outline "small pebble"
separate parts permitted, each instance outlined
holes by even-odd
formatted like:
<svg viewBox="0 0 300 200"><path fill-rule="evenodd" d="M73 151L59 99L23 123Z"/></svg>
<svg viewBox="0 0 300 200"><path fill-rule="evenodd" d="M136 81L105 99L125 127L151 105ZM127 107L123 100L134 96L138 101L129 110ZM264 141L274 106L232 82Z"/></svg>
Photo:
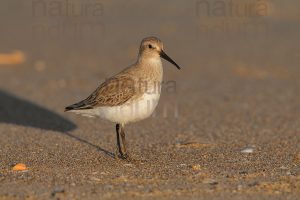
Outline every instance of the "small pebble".
<svg viewBox="0 0 300 200"><path fill-rule="evenodd" d="M198 170L196 171L201 170L201 166L198 164L194 165L193 165L190 167L194 170Z"/></svg>
<svg viewBox="0 0 300 200"><path fill-rule="evenodd" d="M281 166L280 169L284 170L288 170L288 167L284 166Z"/></svg>
<svg viewBox="0 0 300 200"><path fill-rule="evenodd" d="M239 174L243 175L248 174L248 172L244 170L245 171L240 171Z"/></svg>
<svg viewBox="0 0 300 200"><path fill-rule="evenodd" d="M102 180L96 177L90 177L90 178L91 181L95 181L98 182Z"/></svg>
<svg viewBox="0 0 300 200"><path fill-rule="evenodd" d="M105 185L104 188L105 189L111 190L115 188L114 187L113 185Z"/></svg>
<svg viewBox="0 0 300 200"><path fill-rule="evenodd" d="M126 163L125 165L124 163L124 166L131 167L135 166L134 165L130 163Z"/></svg>
<svg viewBox="0 0 300 200"><path fill-rule="evenodd" d="M205 180L204 178L203 183L213 185L217 185L218 183L216 180L209 178L206 179Z"/></svg>
<svg viewBox="0 0 300 200"><path fill-rule="evenodd" d="M64 188L56 187L55 187L52 192L51 195L53 197L58 193L64 193L65 192Z"/></svg>
<svg viewBox="0 0 300 200"><path fill-rule="evenodd" d="M249 187L253 187L259 185L259 182L255 181L253 182L248 184Z"/></svg>
<svg viewBox="0 0 300 200"><path fill-rule="evenodd" d="M25 164L21 163L19 163L15 165L12 169L14 171L28 171L28 169Z"/></svg>
<svg viewBox="0 0 300 200"><path fill-rule="evenodd" d="M254 148L252 147L247 147L243 149L242 148L241 153L253 153L254 152Z"/></svg>

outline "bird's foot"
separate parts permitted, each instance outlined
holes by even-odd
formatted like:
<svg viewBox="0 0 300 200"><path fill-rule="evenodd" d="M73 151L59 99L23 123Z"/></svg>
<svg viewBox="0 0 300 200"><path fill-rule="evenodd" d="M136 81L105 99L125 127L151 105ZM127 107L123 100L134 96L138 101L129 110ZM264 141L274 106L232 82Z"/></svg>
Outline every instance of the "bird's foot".
<svg viewBox="0 0 300 200"><path fill-rule="evenodd" d="M129 155L126 153L121 153L120 156L121 159L126 160L130 160Z"/></svg>
<svg viewBox="0 0 300 200"><path fill-rule="evenodd" d="M116 148L114 155L115 159L120 159L130 161L130 158L128 154L126 153L124 153L120 152L118 148Z"/></svg>
<svg viewBox="0 0 300 200"><path fill-rule="evenodd" d="M118 148L116 148L115 151L114 155L115 159L118 159L120 157Z"/></svg>

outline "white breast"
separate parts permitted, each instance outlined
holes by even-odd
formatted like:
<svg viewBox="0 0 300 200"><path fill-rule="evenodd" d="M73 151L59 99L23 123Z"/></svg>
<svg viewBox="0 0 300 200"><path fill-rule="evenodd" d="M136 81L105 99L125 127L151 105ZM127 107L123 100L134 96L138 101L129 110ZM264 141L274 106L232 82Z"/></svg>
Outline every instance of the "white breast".
<svg viewBox="0 0 300 200"><path fill-rule="evenodd" d="M148 117L152 114L158 103L160 95L156 93L154 94L149 94L145 93L142 97L135 100L129 103L120 106L108 107L100 107L98 111L101 117L110 121L118 123L124 123L124 124L128 123L142 120Z"/></svg>
<svg viewBox="0 0 300 200"><path fill-rule="evenodd" d="M139 121L149 117L152 114L156 107L158 103L160 96L160 91L155 91L157 92L149 93L144 93L141 97L129 102L122 105L110 107L106 106L107 107L98 107L94 109L82 110L74 110L73 112L84 115L84 116L91 117L98 116L104 119L111 121L111 122L120 123L126 124L127 123Z"/></svg>

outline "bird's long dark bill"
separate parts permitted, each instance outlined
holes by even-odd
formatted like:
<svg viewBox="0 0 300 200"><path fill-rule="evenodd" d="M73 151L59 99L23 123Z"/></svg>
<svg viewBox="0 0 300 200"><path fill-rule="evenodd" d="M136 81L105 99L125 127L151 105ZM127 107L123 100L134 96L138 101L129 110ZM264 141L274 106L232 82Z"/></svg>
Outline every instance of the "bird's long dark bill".
<svg viewBox="0 0 300 200"><path fill-rule="evenodd" d="M160 55L160 56L174 65L179 69L180 69L179 65L177 65L177 63L170 58L163 50L161 50Z"/></svg>

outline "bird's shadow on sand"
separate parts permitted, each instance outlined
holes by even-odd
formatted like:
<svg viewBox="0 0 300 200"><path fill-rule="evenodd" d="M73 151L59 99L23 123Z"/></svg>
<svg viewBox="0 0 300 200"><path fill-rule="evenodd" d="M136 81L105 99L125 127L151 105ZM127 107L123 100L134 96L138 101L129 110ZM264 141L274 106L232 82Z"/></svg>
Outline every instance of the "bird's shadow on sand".
<svg viewBox="0 0 300 200"><path fill-rule="evenodd" d="M45 130L49 130L58 132L65 135L78 141L89 145L104 153L109 156L114 157L114 154L108 151L85 140L73 135L68 132L74 130L78 127L74 123L58 114L43 107L24 99L18 97L14 95L4 91L0 90L0 123L4 123L13 124L29 127L39 128Z"/></svg>

